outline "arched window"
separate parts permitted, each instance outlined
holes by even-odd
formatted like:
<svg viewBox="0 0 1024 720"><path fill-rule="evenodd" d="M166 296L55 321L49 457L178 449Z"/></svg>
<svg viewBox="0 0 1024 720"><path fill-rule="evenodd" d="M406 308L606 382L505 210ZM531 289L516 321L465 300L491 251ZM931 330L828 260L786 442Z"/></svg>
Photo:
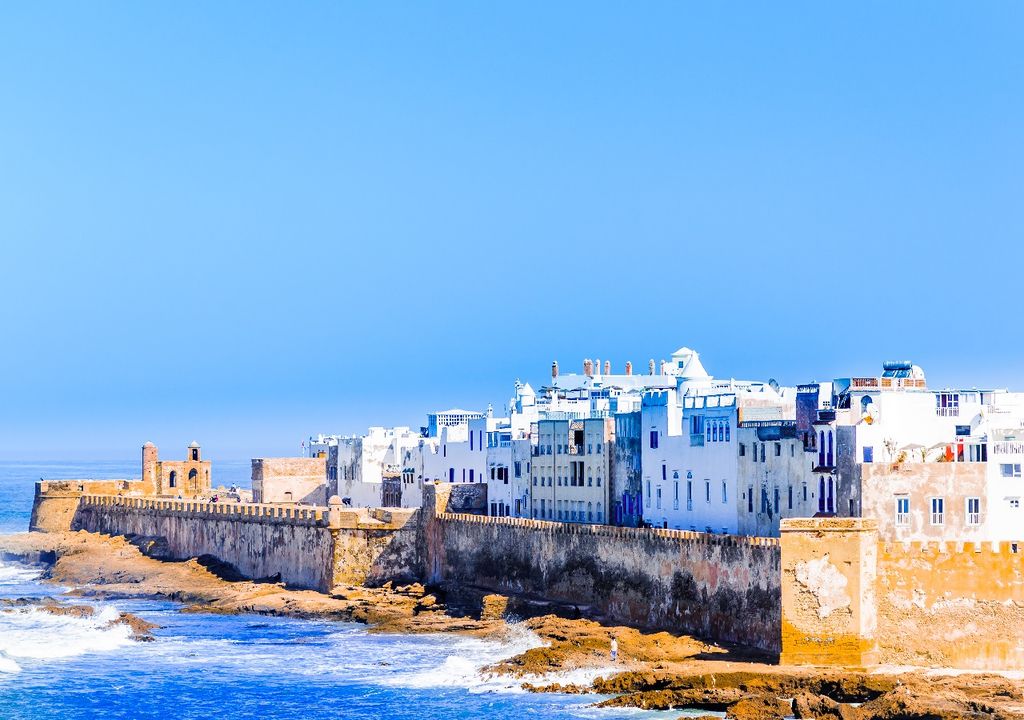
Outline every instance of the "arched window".
<svg viewBox="0 0 1024 720"><path fill-rule="evenodd" d="M864 414L868 412L873 401L870 396L866 395L862 397L860 402L861 406L861 413Z"/></svg>
<svg viewBox="0 0 1024 720"><path fill-rule="evenodd" d="M730 442L730 425L729 421L726 421L724 427L724 434L725 432L724 438L726 442Z"/></svg>
<svg viewBox="0 0 1024 720"><path fill-rule="evenodd" d="M596 520L599 522L603 522L603 516L602 503L597 501L596 506Z"/></svg>
<svg viewBox="0 0 1024 720"><path fill-rule="evenodd" d="M827 467L832 467L834 463L833 462L833 434L830 429L828 436L827 463Z"/></svg>
<svg viewBox="0 0 1024 720"><path fill-rule="evenodd" d="M718 423L713 421L712 426L712 441L717 442L719 438L718 427Z"/></svg>
<svg viewBox="0 0 1024 720"><path fill-rule="evenodd" d="M197 470L193 468L193 469L189 471L188 478L188 487L189 491L194 493L198 491L198 480L197 482L198 475Z"/></svg>
<svg viewBox="0 0 1024 720"><path fill-rule="evenodd" d="M818 506L819 512L825 512L825 482L824 477L819 477L819 487Z"/></svg>
<svg viewBox="0 0 1024 720"><path fill-rule="evenodd" d="M588 501L587 506L587 518L588 522L593 522L593 503Z"/></svg>
<svg viewBox="0 0 1024 720"><path fill-rule="evenodd" d="M834 482L831 477L828 481L827 509L827 511L831 513L834 512L834 496L833 492L834 488Z"/></svg>
<svg viewBox="0 0 1024 720"><path fill-rule="evenodd" d="M825 466L825 459L824 455L825 447L825 440L824 431L820 431L820 441L818 450L819 460L819 467Z"/></svg>
<svg viewBox="0 0 1024 720"><path fill-rule="evenodd" d="M177 475L176 471L171 471L169 475L169 488L173 488L177 487Z"/></svg>

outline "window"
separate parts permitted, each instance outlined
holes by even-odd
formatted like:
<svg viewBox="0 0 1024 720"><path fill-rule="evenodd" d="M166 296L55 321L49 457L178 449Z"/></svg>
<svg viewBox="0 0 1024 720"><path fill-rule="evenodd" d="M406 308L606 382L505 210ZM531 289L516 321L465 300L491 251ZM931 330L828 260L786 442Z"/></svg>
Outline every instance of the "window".
<svg viewBox="0 0 1024 720"><path fill-rule="evenodd" d="M744 457L746 453L745 449L746 451L745 444L741 443L739 445L739 453L738 453L740 457Z"/></svg>
<svg viewBox="0 0 1024 720"><path fill-rule="evenodd" d="M782 447L780 442L777 442L773 445L775 445L775 454L776 458L781 456L781 451Z"/></svg>
<svg viewBox="0 0 1024 720"><path fill-rule="evenodd" d="M646 507L650 508L651 500L651 483L648 478L646 485L646 491L647 489L645 501Z"/></svg>
<svg viewBox="0 0 1024 720"><path fill-rule="evenodd" d="M1022 475L1022 464L1000 464L1000 473L1003 478L1020 478Z"/></svg>
<svg viewBox="0 0 1024 720"><path fill-rule="evenodd" d="M966 508L965 510L966 524L970 526L975 526L980 525L981 521L980 514L980 498L976 497L970 497L966 499Z"/></svg>
<svg viewBox="0 0 1024 720"><path fill-rule="evenodd" d="M726 420L724 428L724 438L725 442L730 442L730 423Z"/></svg>
<svg viewBox="0 0 1024 720"><path fill-rule="evenodd" d="M710 494L711 496L710 487L710 480L706 480L705 482L706 488L705 487L706 491L705 493L706 497L706 502L709 503L711 502Z"/></svg>
<svg viewBox="0 0 1024 720"><path fill-rule="evenodd" d="M865 446L863 449L863 463L873 463L873 446Z"/></svg>
<svg viewBox="0 0 1024 720"><path fill-rule="evenodd" d="M603 522L603 511L601 502L596 502L596 518L597 522Z"/></svg>
<svg viewBox="0 0 1024 720"><path fill-rule="evenodd" d="M802 502L806 503L808 499L807 483L803 483L802 488Z"/></svg>
<svg viewBox="0 0 1024 720"><path fill-rule="evenodd" d="M753 485L748 486L747 499L748 503L748 512L751 513L753 512Z"/></svg>
<svg viewBox="0 0 1024 720"><path fill-rule="evenodd" d="M760 456L760 460L762 463L765 462L766 443L762 443L761 446Z"/></svg>
<svg viewBox="0 0 1024 720"><path fill-rule="evenodd" d="M936 415L946 417L959 417L959 393L936 393Z"/></svg>
<svg viewBox="0 0 1024 720"><path fill-rule="evenodd" d="M667 479L667 466L664 464L662 464L662 479L665 480Z"/></svg>
<svg viewBox="0 0 1024 720"><path fill-rule="evenodd" d="M718 422L713 422L711 427L712 435L712 441L717 442L719 437L718 430Z"/></svg>
<svg viewBox="0 0 1024 720"><path fill-rule="evenodd" d="M722 503L727 503L727 499L728 495L727 490L727 483L724 479L722 482L721 493Z"/></svg>
<svg viewBox="0 0 1024 720"><path fill-rule="evenodd" d="M692 512L692 480L687 480L687 510Z"/></svg>
<svg viewBox="0 0 1024 720"><path fill-rule="evenodd" d="M935 497L930 499L930 521L931 525L944 525L944 499L940 497Z"/></svg>
<svg viewBox="0 0 1024 720"><path fill-rule="evenodd" d="M909 497L903 496L895 498L895 524L899 527L906 527L910 525L910 504Z"/></svg>
<svg viewBox="0 0 1024 720"><path fill-rule="evenodd" d="M517 478L521 477L521 461L514 461L514 474Z"/></svg>
<svg viewBox="0 0 1024 720"><path fill-rule="evenodd" d="M818 508L819 512L825 512L825 480L823 476L818 479L819 481Z"/></svg>
<svg viewBox="0 0 1024 720"><path fill-rule="evenodd" d="M658 449L658 430L650 430L650 449Z"/></svg>
<svg viewBox="0 0 1024 720"><path fill-rule="evenodd" d="M777 486L774 490L774 510L775 514L778 514L780 509L780 491Z"/></svg>
<svg viewBox="0 0 1024 720"><path fill-rule="evenodd" d="M793 489L792 485L788 485L788 509L791 510L793 509Z"/></svg>
<svg viewBox="0 0 1024 720"><path fill-rule="evenodd" d="M662 489L659 485L656 490L656 509L661 509L662 505Z"/></svg>
<svg viewBox="0 0 1024 720"><path fill-rule="evenodd" d="M713 423L709 423L706 427L706 441L711 443L712 437L712 427Z"/></svg>
<svg viewBox="0 0 1024 720"><path fill-rule="evenodd" d="M679 483L677 479L674 483L673 508L674 509L678 510L679 506Z"/></svg>
<svg viewBox="0 0 1024 720"><path fill-rule="evenodd" d="M1007 498L1010 508L1014 509L1018 509L1020 506L1020 498L1017 497Z"/></svg>

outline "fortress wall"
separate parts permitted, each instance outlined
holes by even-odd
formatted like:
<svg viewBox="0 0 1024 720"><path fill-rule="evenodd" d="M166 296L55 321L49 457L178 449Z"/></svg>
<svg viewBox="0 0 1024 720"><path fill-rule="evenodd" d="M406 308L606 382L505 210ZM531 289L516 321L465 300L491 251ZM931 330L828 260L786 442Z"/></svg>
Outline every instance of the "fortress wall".
<svg viewBox="0 0 1024 720"><path fill-rule="evenodd" d="M882 662L905 664L934 665L978 669L997 669L1024 668L1024 541L1013 543L918 542L878 544L876 594L880 658Z"/></svg>
<svg viewBox="0 0 1024 720"><path fill-rule="evenodd" d="M200 503L196 502L102 496L84 496L71 529L101 533L166 538L168 552L173 559L185 559L208 554L232 565L246 577L258 579L279 575L283 582L298 587L328 591L333 587L333 544L326 511L250 505Z"/></svg>
<svg viewBox="0 0 1024 720"><path fill-rule="evenodd" d="M739 643L771 652L780 650L780 622L779 547L777 539L718 536L678 530L620 528L439 512L435 517L433 530L427 529L426 548L427 575L432 581L483 588L489 590L575 604L610 621L648 628L690 632L719 641Z"/></svg>
<svg viewBox="0 0 1024 720"><path fill-rule="evenodd" d="M125 480L75 480L47 481L43 480L36 483L34 501L28 530L40 532L60 532L69 530L83 494L108 494L115 495L129 492L131 488L140 486L142 483Z"/></svg>
<svg viewBox="0 0 1024 720"><path fill-rule="evenodd" d="M71 529L110 534L165 538L170 559L185 559L207 554L232 565L245 577L259 579L277 576L291 586L329 592L338 584L378 586L388 581L411 582L419 578L421 565L416 542L416 510L391 511L251 504L205 503L195 501L86 495L75 500L77 507Z"/></svg>

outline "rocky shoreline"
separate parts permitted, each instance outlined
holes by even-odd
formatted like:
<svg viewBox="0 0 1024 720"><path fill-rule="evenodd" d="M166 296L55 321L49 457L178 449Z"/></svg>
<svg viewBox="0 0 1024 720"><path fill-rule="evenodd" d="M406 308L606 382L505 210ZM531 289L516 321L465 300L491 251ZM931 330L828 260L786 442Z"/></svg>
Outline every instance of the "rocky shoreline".
<svg viewBox="0 0 1024 720"><path fill-rule="evenodd" d="M993 674L956 674L922 670L854 672L778 666L741 650L711 645L689 636L646 632L549 614L525 619L516 625L535 634L543 644L488 667L483 672L519 678L527 689L538 692L594 693L610 697L597 706L668 710L688 708L719 712L738 720L775 720L787 717L850 720L944 720L948 718L1024 718L1024 692L1021 681ZM180 602L184 612L247 613L361 622L380 632L413 633L451 632L498 639L507 638L513 629L504 621L505 598L487 595L473 614L458 606L446 607L443 590L415 584L398 587L343 587L328 595L312 591L289 589L277 582L255 582L239 578L211 557L178 562L154 559L154 542L80 532L57 534L25 533L0 537L0 558L33 562L45 568L44 577L79 597L116 598L152 598ZM562 685L546 679L563 671L588 669L601 674L588 685ZM87 613L91 607L46 599L32 602L43 612ZM153 626L127 614L116 621L128 624L137 640L145 640ZM610 637L616 637L621 658L613 664L609 658Z"/></svg>

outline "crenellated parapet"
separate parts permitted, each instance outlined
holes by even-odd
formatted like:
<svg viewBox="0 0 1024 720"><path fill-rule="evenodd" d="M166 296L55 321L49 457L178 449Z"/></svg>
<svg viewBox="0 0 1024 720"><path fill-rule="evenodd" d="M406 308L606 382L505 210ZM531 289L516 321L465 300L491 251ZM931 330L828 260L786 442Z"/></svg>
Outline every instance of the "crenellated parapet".
<svg viewBox="0 0 1024 720"><path fill-rule="evenodd" d="M717 534L673 529L653 528L636 528L591 524L548 521L525 518L485 516L481 515L443 512L437 515L438 520L445 522L456 522L525 528L552 533L598 536L616 540L641 540L654 538L728 547L748 547L779 548L779 538Z"/></svg>

